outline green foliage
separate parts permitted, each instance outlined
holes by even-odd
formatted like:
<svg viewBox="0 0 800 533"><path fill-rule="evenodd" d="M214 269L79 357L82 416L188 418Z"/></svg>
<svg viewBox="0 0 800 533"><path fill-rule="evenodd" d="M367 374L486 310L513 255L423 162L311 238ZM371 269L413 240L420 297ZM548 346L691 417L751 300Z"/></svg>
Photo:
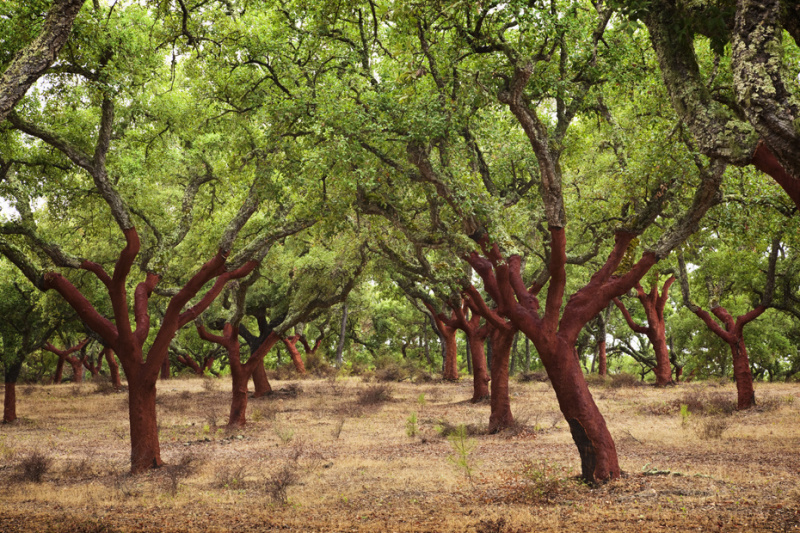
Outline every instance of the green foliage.
<svg viewBox="0 0 800 533"><path fill-rule="evenodd" d="M416 412L412 412L406 420L406 435L411 438L416 437L419 432L418 421Z"/></svg>

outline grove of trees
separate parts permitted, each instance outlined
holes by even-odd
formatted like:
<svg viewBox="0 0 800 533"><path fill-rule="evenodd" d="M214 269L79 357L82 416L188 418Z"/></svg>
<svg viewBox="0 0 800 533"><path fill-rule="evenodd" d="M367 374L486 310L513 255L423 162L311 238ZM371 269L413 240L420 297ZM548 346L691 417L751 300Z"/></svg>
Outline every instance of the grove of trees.
<svg viewBox="0 0 800 533"><path fill-rule="evenodd" d="M522 368L546 372L581 459L581 477L602 484L621 475L614 438L588 388L587 373L631 372L661 388L688 379L729 376L737 383L739 410L756 405L758 379L793 379L800 370L800 262L797 226L800 197L800 3L786 0L686 3L678 0L453 2L187 0L91 1L8 0L0 5L0 322L5 393L4 422L16 420L16 381L62 379L61 368L68 361L78 382L85 367L97 375L104 357L113 379L118 359L127 382L132 473L162 465L156 414L157 382L180 370L231 375L230 427L245 426L249 379L257 396L272 392L265 368L290 364L301 374L323 365L354 373L392 362L425 369L451 381L472 373L474 403L490 398L489 432L514 425L508 388L509 375Z"/></svg>

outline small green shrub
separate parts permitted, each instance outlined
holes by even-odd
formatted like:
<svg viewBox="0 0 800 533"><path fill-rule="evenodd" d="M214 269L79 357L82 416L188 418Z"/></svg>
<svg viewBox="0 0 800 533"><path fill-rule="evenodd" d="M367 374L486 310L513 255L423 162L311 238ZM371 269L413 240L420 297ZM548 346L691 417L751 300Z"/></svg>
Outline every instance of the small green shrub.
<svg viewBox="0 0 800 533"><path fill-rule="evenodd" d="M448 440L453 448L454 452L448 459L456 468L464 473L471 482L475 466L471 455L477 445L475 439L469 438L467 428L463 425L459 425L455 432L448 436Z"/></svg>
<svg viewBox="0 0 800 533"><path fill-rule="evenodd" d="M407 436L411 438L416 437L419 431L418 427L418 423L417 414L412 412L410 416L406 419L406 432Z"/></svg>

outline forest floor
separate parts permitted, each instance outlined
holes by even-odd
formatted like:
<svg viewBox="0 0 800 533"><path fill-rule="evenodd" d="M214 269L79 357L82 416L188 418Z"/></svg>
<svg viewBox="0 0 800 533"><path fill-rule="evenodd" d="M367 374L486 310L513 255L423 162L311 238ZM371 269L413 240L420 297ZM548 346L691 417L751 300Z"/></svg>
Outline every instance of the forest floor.
<svg viewBox="0 0 800 533"><path fill-rule="evenodd" d="M800 384L757 384L757 408L735 413L735 387L729 383L689 383L661 390L645 386L593 384L592 391L616 441L623 475L621 480L594 489L578 482L579 458L548 382L511 383L512 408L519 426L494 436L486 434L489 403L470 404L471 379L454 383L366 383L357 378L274 381L275 395L249 401L247 428L231 431L224 429L230 397L227 380L173 379L159 383L158 409L163 468L138 476L130 476L126 393L109 393L105 383L18 386L18 423L0 426L0 531L92 532L363 531L456 531L508 533L534 531L800 531ZM463 424L468 438L443 437Z"/></svg>

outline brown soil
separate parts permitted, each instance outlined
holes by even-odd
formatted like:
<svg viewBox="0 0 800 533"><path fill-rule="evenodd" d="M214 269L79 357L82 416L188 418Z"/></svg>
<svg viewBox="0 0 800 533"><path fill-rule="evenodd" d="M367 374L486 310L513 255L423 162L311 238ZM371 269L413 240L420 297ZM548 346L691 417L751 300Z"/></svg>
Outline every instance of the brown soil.
<svg viewBox="0 0 800 533"><path fill-rule="evenodd" d="M163 381L159 387L159 422L164 468L136 477L128 476L129 446L125 393L100 394L109 389L91 384L18 387L18 423L0 426L0 531L94 532L137 531L468 531L473 532L586 531L800 531L800 385L760 384L757 388L758 407L747 412L690 414L684 421L679 404L709 395L736 400L734 385L691 384L665 389L645 387L591 388L617 442L624 477L598 489L579 484L574 477L581 470L577 453L548 383L511 383L511 407L519 426L497 435L485 435L490 406L470 403L471 383L465 379L458 383L392 384L391 400L373 405L358 404L358 392L370 386L352 378L343 380L309 380L275 383L276 395L249 401L248 427L230 433L223 428L230 395L227 382L192 379ZM41 483L24 480L24 464L36 450L52 461ZM462 424L470 434L462 459L451 441L440 434ZM418 413L417 436L406 435L410 413Z"/></svg>

